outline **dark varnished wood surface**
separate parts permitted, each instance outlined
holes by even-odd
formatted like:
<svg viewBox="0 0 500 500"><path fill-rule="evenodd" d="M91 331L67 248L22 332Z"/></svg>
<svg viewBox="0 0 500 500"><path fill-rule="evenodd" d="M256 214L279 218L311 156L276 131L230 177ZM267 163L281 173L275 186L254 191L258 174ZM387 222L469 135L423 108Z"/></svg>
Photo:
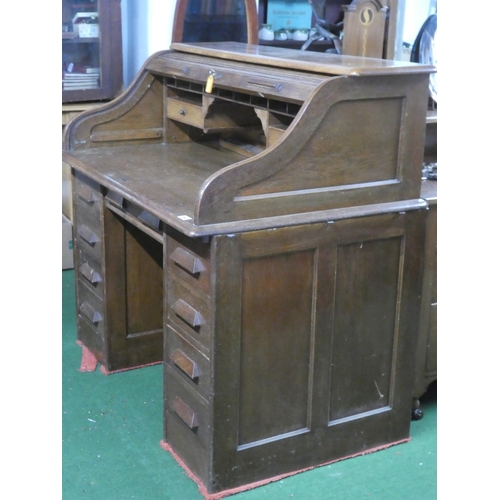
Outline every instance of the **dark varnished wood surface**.
<svg viewBox="0 0 500 500"><path fill-rule="evenodd" d="M411 394L406 390L412 383L412 361L418 324L420 263L419 241L423 238L425 211L414 211L404 214L390 214L330 224L313 224L216 238L216 304L224 304L224 308L215 307L214 355L214 382L217 389L214 395L213 491L282 473L299 461L305 467L381 444L382 435L396 441L408 435Z"/></svg>
<svg viewBox="0 0 500 500"><path fill-rule="evenodd" d="M180 66L164 52L152 57L120 101L73 120L66 131L64 158L72 167L82 201L75 205L76 220L86 226L80 236L100 239L94 244L77 241L77 252L87 252L103 276L101 303L79 284L78 300L87 316L102 306L104 321L93 330L85 318L80 322L81 337L102 358L133 364L164 358L164 438L212 493L340 458L408 438L413 382L413 362L419 322L423 244L428 202L420 180L425 131L428 67L391 68L389 63L365 61L365 72L350 79L348 61L304 58L311 75L322 75L328 61L345 73L304 86L304 104L289 86L281 97L279 84L266 94L249 89L247 77L256 60L290 85L292 62L285 52L278 58L254 53L247 60L237 49L231 58L248 69L231 67L223 87L213 89L221 102L204 89L209 60L227 61L224 49L215 56L211 45L206 67L194 61L199 47L185 57L192 65ZM277 137L256 143L262 151L250 157L220 146L219 127L232 121L239 126L237 138L252 139L251 131L277 133ZM293 71L301 71L301 54L293 53L298 64ZM98 206L86 207L93 195L97 196ZM356 103L345 110L344 102Z"/></svg>
<svg viewBox="0 0 500 500"><path fill-rule="evenodd" d="M307 213L268 217L216 224L195 225L192 220L200 188L210 174L235 162L246 159L241 155L224 149L219 151L194 143L183 143L179 144L126 146L72 151L63 155L66 160L90 177L107 188L121 194L177 229L190 236L199 236L287 226L291 224L342 219L426 207L426 201L416 199L343 208L315 211ZM191 217L187 221L182 216Z"/></svg>
<svg viewBox="0 0 500 500"><path fill-rule="evenodd" d="M160 52L151 57L129 89L116 102L80 116L69 124L64 135L65 160L105 186L137 203L165 222L190 235L212 234L289 224L300 213L298 222L322 221L325 213L334 209L330 216L336 218L345 208L350 215L359 214L359 207L368 207L369 214L412 202L418 205L421 158L425 130L428 68L415 64L415 73L401 72L388 61L373 60L370 67L386 68L389 73L363 73L363 77L352 79L345 75L327 78L311 71L299 80L286 51L276 64L254 66L263 75L249 80L253 65L241 58L241 43L232 53L233 44L221 44L232 60L217 57L216 44L198 47L196 53ZM219 146L227 137L219 134L247 135L254 129L267 141L256 156L241 155ZM205 92L205 82L213 60L228 63L216 71L213 84L221 94ZM327 58L320 65L335 67L335 61ZM303 85L300 95L293 90L296 81ZM348 64L337 62L337 66L345 70ZM293 58L303 57L292 50ZM209 141L220 144L211 148ZM365 65L367 59L356 58ZM251 86L261 85L259 92Z"/></svg>
<svg viewBox="0 0 500 500"><path fill-rule="evenodd" d="M225 59L237 60L254 64L260 64L282 68L291 68L305 71L335 75L348 75L352 76L377 74L418 73L428 73L436 71L433 66L390 60L384 60L380 59L301 51L276 47L228 42L221 42L203 43L172 43L171 48L179 51L205 55Z"/></svg>
<svg viewBox="0 0 500 500"><path fill-rule="evenodd" d="M186 216L192 219L196 201L200 188L208 176L221 169L242 159L241 155L225 149L217 150L195 143L180 143L182 144L125 146L109 148L98 148L71 152L70 162L77 164L87 175L101 184L150 210L161 219L170 222L172 218Z"/></svg>

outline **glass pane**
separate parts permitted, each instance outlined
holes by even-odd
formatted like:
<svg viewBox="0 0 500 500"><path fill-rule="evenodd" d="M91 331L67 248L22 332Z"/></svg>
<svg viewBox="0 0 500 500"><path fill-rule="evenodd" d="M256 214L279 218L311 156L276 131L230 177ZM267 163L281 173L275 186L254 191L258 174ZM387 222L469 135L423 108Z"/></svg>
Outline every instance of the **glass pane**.
<svg viewBox="0 0 500 500"><path fill-rule="evenodd" d="M100 37L98 7L98 0L62 0L62 87L63 91L95 89L100 87L101 83L100 54Z"/></svg>
<svg viewBox="0 0 500 500"><path fill-rule="evenodd" d="M184 23L182 40L186 42L199 42L228 41L247 42L247 28L245 0L187 0L187 5Z"/></svg>

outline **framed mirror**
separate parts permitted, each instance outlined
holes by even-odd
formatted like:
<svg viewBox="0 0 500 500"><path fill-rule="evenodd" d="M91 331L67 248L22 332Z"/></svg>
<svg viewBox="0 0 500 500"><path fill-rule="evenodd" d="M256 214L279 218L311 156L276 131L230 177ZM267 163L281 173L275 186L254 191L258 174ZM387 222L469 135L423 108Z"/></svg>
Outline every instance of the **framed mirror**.
<svg viewBox="0 0 500 500"><path fill-rule="evenodd" d="M254 44L258 44L258 20L256 0L177 0L173 29L172 42L201 42L234 41Z"/></svg>

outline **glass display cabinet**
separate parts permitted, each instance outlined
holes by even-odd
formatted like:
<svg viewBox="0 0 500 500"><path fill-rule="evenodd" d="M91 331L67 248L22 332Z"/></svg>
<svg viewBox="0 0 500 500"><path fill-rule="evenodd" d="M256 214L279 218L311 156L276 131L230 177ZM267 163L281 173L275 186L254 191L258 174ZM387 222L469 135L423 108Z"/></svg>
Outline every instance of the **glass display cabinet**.
<svg viewBox="0 0 500 500"><path fill-rule="evenodd" d="M120 0L62 0L62 103L108 100L114 98L123 85L122 59L121 10Z"/></svg>

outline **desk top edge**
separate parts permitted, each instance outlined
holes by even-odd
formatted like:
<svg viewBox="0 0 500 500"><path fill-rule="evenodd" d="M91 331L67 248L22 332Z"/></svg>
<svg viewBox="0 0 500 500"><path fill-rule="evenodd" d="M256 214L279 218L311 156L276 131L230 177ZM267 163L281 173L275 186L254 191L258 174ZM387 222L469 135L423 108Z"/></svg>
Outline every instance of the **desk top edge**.
<svg viewBox="0 0 500 500"><path fill-rule="evenodd" d="M292 49L260 45L255 45L236 42L199 42L197 43L173 43L170 48L176 51L250 63L271 66L281 68L293 69L332 75L365 76L372 75L430 73L437 71L434 66L409 62L323 53L309 52Z"/></svg>

